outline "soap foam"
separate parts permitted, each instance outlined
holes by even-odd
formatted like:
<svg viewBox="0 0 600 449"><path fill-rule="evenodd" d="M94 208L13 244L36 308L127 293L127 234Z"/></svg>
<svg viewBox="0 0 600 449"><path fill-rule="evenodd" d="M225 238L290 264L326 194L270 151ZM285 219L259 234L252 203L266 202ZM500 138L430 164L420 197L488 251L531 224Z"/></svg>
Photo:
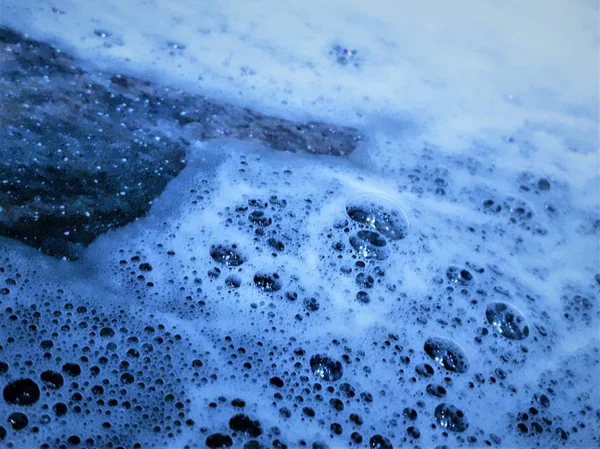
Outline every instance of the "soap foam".
<svg viewBox="0 0 600 449"><path fill-rule="evenodd" d="M383 2L305 3L288 8L268 2L226 3L59 2L52 4L25 1L3 6L3 22L76 53L92 67L146 77L154 81L294 119L316 118L359 127L367 139L350 158L274 152L258 145L226 140L191 144L187 167L154 202L149 215L97 239L75 265L57 261L5 240L3 270L9 291L2 299L2 333L15 340L1 343L0 359L11 366L2 386L21 377L36 378L43 369L60 370L64 360L82 365L82 375L55 392L44 387L40 404L67 403L70 411L63 418L41 408L32 408L28 418L40 433L9 431L14 447L55 447L73 434L105 447L203 447L212 434L221 434L240 448L257 430L233 431L230 419L241 413L260 423L262 445L296 447L321 442L336 448L388 440L394 445L589 447L597 444L599 279L598 214L598 13L596 4L428 3L403 8ZM347 205L364 194L376 194L408 217L408 235L398 240L378 236L376 227L348 216ZM521 312L529 333L522 341L504 337L485 315L491 303L504 303ZM219 263L209 254L212 245L234 246L245 262L236 266ZM440 403L467 416L467 428L439 419ZM358 50L344 65L331 52L338 45ZM354 248L350 240L360 232L373 237L366 250ZM447 368L457 352L468 362L463 372ZM451 341L432 359L427 341ZM116 332L111 338L98 336L108 326ZM54 349L41 349L44 340L53 340ZM105 385L103 393L92 394L93 385ZM127 372L136 378L132 384L122 377Z"/></svg>

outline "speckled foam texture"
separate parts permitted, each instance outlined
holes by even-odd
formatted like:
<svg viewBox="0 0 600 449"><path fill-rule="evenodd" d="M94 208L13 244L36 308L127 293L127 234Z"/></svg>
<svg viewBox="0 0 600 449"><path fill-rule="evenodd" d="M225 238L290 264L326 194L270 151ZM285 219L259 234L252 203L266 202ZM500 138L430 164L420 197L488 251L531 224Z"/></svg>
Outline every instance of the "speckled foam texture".
<svg viewBox="0 0 600 449"><path fill-rule="evenodd" d="M357 150L347 157L282 152L229 138L190 144L186 166L155 201L146 216L96 239L75 262L56 260L10 239L0 239L0 390L0 448L192 448L499 447L597 447L600 438L599 355L600 229L598 129L598 2L426 2L402 5L391 2L274 2L4 1L0 6L2 23L67 51L97 70L136 76L292 120L316 119L357 128L365 138Z"/></svg>

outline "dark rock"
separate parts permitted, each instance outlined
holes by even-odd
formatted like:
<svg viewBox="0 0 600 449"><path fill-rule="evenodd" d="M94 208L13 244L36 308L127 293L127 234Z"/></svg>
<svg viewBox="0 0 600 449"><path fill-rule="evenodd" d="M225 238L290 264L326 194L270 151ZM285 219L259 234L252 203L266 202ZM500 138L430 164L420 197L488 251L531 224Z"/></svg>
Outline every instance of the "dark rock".
<svg viewBox="0 0 600 449"><path fill-rule="evenodd" d="M76 260L82 249L103 233L124 225L147 213L152 202L184 167L187 148L191 140L204 140L222 137L259 141L277 150L300 151L319 154L346 155L355 149L360 139L355 129L316 122L297 123L157 85L136 78L85 70L71 57L53 46L30 39L6 27L0 27L0 93L0 235L13 238L55 257Z"/></svg>

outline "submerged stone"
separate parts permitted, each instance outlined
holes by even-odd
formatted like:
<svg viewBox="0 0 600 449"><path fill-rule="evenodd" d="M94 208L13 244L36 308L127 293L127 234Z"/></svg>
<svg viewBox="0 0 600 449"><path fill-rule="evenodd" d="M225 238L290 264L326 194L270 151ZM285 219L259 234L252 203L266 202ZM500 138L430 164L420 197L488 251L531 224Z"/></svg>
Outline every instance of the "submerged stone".
<svg viewBox="0 0 600 449"><path fill-rule="evenodd" d="M72 57L51 45L30 39L6 27L0 27L0 57L2 64L0 75L0 180L0 235L16 239L49 255L60 258L77 259L84 248L105 232L123 226L148 212L152 202L186 165L185 157L190 141L226 137L257 141L279 150L339 155L350 154L361 140L355 129L317 122L298 123L261 114L240 106L230 105L130 77L106 74L81 68Z"/></svg>

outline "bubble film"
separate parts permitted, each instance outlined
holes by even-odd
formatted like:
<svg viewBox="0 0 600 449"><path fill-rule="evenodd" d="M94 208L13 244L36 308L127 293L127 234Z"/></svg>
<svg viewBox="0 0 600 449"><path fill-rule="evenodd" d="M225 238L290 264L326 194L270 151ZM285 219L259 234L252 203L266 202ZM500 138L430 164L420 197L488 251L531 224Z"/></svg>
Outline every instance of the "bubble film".
<svg viewBox="0 0 600 449"><path fill-rule="evenodd" d="M4 0L1 5L0 63L0 447L13 449L394 448L592 448L600 445L599 242L600 229L598 127L598 4L593 2L462 3L308 2L118 2Z"/></svg>

